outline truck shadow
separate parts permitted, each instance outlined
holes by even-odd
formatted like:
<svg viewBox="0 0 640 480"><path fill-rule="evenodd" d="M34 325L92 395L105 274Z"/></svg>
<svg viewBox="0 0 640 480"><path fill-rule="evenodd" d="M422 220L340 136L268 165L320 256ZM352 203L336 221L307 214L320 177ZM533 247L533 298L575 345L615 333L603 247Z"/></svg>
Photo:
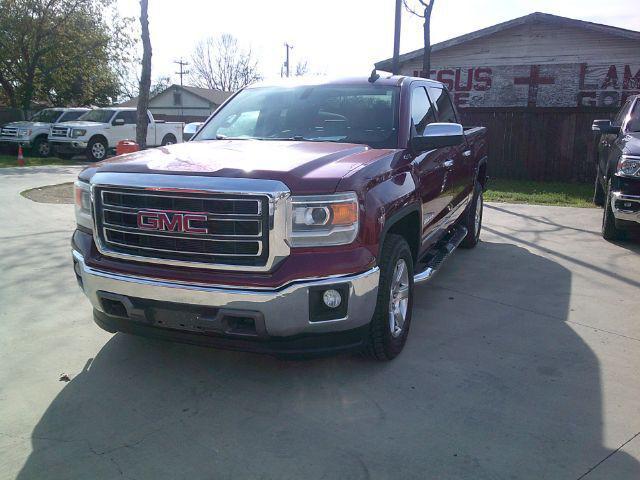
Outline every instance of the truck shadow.
<svg viewBox="0 0 640 480"><path fill-rule="evenodd" d="M483 242L474 252L458 252L433 283L417 288L411 337L402 356L388 364L375 363L353 355L305 361L282 361L267 356L219 351L115 334L55 398L32 432L33 450L18 477L22 480L41 478L190 478L564 478L577 479L613 452L603 444L602 391L598 358L567 322L571 289L571 272L556 263L512 244ZM639 478L640 466L632 457L618 450L614 457L625 478Z"/></svg>

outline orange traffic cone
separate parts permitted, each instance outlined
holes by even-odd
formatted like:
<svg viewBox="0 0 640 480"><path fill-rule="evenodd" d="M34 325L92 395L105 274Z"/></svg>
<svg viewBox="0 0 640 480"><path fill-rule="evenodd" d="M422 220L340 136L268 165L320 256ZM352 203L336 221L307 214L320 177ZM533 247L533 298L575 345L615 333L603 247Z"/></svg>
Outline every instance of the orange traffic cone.
<svg viewBox="0 0 640 480"><path fill-rule="evenodd" d="M22 147L23 146L19 145L18 152L18 156L17 160L18 166L25 166L25 164Z"/></svg>

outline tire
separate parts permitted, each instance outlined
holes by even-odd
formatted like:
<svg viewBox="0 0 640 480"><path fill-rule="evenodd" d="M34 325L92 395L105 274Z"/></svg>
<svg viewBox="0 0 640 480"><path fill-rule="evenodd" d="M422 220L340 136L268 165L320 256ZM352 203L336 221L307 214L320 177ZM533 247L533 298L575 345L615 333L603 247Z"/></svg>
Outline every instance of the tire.
<svg viewBox="0 0 640 480"><path fill-rule="evenodd" d="M483 208L483 191L480 183L476 182L474 189L474 193L473 198L465 213L461 224L466 227L468 232L467 235L461 243L459 247L469 249L473 248L478 244L482 226Z"/></svg>
<svg viewBox="0 0 640 480"><path fill-rule="evenodd" d="M99 138L91 139L87 147L86 153L87 159L88 159L94 162L98 162L103 160L107 158L108 147L104 139Z"/></svg>
<svg viewBox="0 0 640 480"><path fill-rule="evenodd" d="M36 157L46 158L51 155L51 149L46 137L38 137L34 142L32 149L32 151Z"/></svg>
<svg viewBox="0 0 640 480"><path fill-rule="evenodd" d="M611 181L609 181L607 187L606 198L604 208L602 226L602 235L605 240L614 241L623 239L625 235L624 231L616 227L615 217L611 205L611 200L612 196L611 191Z"/></svg>
<svg viewBox="0 0 640 480"><path fill-rule="evenodd" d="M596 206L603 207L605 203L605 192L603 187L600 181L601 175L600 170L598 165L596 176L594 190L593 202Z"/></svg>
<svg viewBox="0 0 640 480"><path fill-rule="evenodd" d="M409 246L403 237L390 233L385 239L381 254L380 271L380 278L376 306L369 330L365 350L367 356L380 361L389 361L396 357L403 349L407 338L412 317L413 295L413 259ZM401 292L405 292L406 296L401 294L394 299L394 295ZM400 282L394 280L394 276L399 278Z"/></svg>
<svg viewBox="0 0 640 480"><path fill-rule="evenodd" d="M175 136L171 134L167 134L163 139L161 145L161 146L165 146L170 145L177 143L176 137Z"/></svg>

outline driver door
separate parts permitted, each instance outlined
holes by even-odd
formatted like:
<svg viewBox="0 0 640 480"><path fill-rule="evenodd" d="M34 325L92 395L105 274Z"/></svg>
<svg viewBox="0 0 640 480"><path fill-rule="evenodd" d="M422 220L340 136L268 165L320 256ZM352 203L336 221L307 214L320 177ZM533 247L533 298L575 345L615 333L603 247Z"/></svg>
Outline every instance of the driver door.
<svg viewBox="0 0 640 480"><path fill-rule="evenodd" d="M120 111L113 119L111 123L111 137L109 141L111 147L115 146L120 140L131 140L135 141L136 137L136 111Z"/></svg>

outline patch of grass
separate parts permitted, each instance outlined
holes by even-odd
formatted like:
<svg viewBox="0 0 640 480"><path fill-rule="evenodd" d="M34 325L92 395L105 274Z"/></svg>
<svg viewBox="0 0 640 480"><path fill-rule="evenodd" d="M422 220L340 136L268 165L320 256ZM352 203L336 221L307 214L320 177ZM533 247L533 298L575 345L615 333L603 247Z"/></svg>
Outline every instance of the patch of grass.
<svg viewBox="0 0 640 480"><path fill-rule="evenodd" d="M585 208L594 207L592 202L593 194L593 185L587 184L578 184L558 182L539 182L490 178L488 184L488 188L484 196L485 201L547 205L580 207Z"/></svg>
<svg viewBox="0 0 640 480"><path fill-rule="evenodd" d="M25 156L25 166L34 166L57 165L76 165L80 162L73 160L65 160L55 157L44 158L34 157L29 157ZM17 167L17 155L0 155L0 168Z"/></svg>

